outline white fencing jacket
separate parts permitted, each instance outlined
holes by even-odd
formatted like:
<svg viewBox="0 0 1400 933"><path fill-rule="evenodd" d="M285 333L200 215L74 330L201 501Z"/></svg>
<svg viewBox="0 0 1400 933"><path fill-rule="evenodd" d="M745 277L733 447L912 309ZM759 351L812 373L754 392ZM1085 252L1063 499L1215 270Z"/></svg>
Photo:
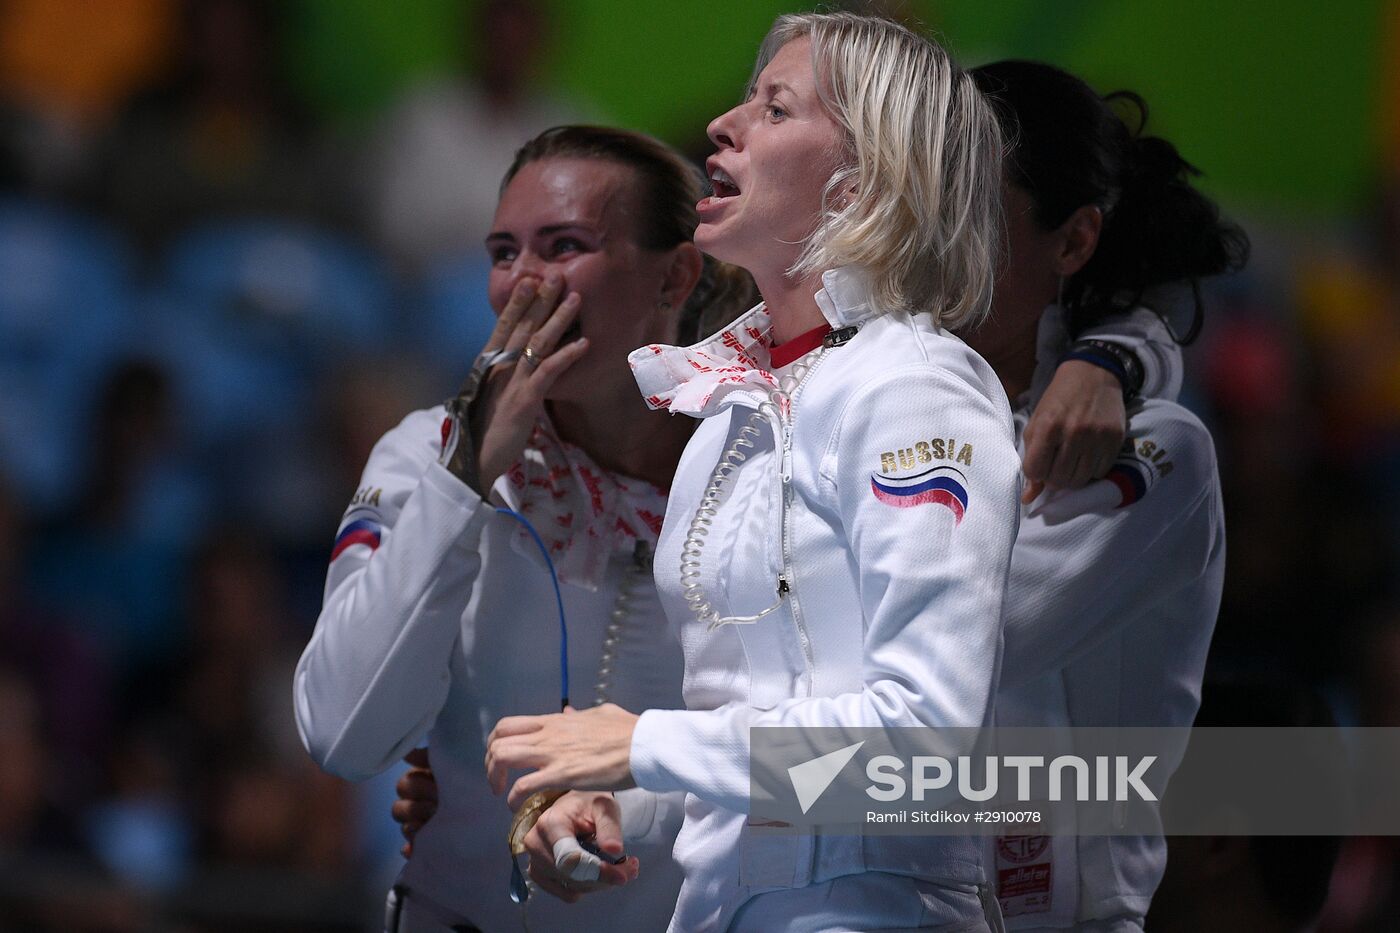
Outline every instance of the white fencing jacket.
<svg viewBox="0 0 1400 933"><path fill-rule="evenodd" d="M1033 504L1022 516L1005 607L1006 645L995 719L1000 726L1190 726L1197 712L1205 663L1222 591L1225 554L1223 511L1212 437L1195 416L1170 400L1148 399L1131 408L1128 438L1109 477ZM1159 836L1094 837L1060 838L991 854L1010 930L1138 931L1166 865L1165 841ZM1156 317L1141 309L1097 336L1119 340L1135 348L1147 367L1146 392L1174 398L1181 381L1180 353ZM1051 307L1040 320L1038 366L1031 390L1017 402L1017 442L1067 345L1060 310ZM1149 772L1149 782L1158 796L1185 749L1176 749Z"/></svg>
<svg viewBox="0 0 1400 933"><path fill-rule="evenodd" d="M559 619L548 571L537 552L519 544L519 524L496 510L438 463L445 411L440 407L411 414L378 442L364 471L359 491L343 519L316 629L297 668L294 694L297 721L306 748L322 767L347 779L364 779L391 767L427 734L440 797L438 813L419 832L401 881L450 912L491 932L521 930L518 908L508 900L509 859L505 836L512 816L503 799L491 796L484 773L485 739L501 716L559 711ZM680 882L680 871L670 859L670 838L681 817L667 810L667 799L623 791L629 853L638 855L647 868L623 891L603 892L570 906L545 895L531 899L530 918L535 930L649 930L671 911ZM612 700L632 710L681 705L682 657L645 572L624 620L611 692ZM580 708L592 704L604 636L629 560L618 554L597 590L562 584L569 638L572 703ZM495 489L510 501L509 486L502 481ZM625 804L629 795L639 796L639 807ZM653 842L641 832L649 824Z"/></svg>
<svg viewBox="0 0 1400 933"><path fill-rule="evenodd" d="M891 872L966 886L984 881L980 840L968 837L780 836L749 831L749 729L758 726L980 726L990 724L1002 643L1002 605L1016 521L1020 471L1008 401L989 364L925 315L873 314L858 276L841 269L826 273L817 300L832 327L859 324L859 332L843 346L819 350L785 417L769 422L730 481L701 553L703 589L723 615L752 615L773 603L780 573L792 587L779 610L751 625L726 625L712 631L691 616L678 576L683 541L716 462L767 393L743 374L745 357L764 365L766 312L760 307L694 349L643 347L630 357L640 385L653 404L704 417L679 465L656 558L657 583L667 615L679 626L685 655L685 710L649 710L638 721L631 747L631 772L643 789L686 792L685 821L674 850L686 873L672 930L723 930L743 900L767 890L795 888L863 871ZM933 471L950 479L949 495L920 495L909 479ZM787 534L780 533L783 496L791 499Z"/></svg>

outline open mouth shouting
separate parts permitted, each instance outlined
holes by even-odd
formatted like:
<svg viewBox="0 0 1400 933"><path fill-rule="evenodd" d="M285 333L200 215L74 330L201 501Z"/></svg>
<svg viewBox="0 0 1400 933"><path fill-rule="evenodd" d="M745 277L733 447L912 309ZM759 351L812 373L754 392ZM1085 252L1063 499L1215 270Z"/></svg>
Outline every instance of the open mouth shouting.
<svg viewBox="0 0 1400 933"><path fill-rule="evenodd" d="M712 194L699 202L696 209L702 214L721 206L727 201L738 196L741 192L739 185L730 174L716 164L713 159L707 163L708 177Z"/></svg>
<svg viewBox="0 0 1400 933"><path fill-rule="evenodd" d="M737 196L740 192L737 184L723 169L716 167L711 174L710 179L715 198L723 198Z"/></svg>

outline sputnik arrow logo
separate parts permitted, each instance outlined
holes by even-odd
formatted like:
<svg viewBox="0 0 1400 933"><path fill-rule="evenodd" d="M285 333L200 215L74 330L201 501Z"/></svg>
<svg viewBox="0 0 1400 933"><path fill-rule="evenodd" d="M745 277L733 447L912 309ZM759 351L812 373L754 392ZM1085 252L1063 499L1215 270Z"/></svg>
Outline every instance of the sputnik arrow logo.
<svg viewBox="0 0 1400 933"><path fill-rule="evenodd" d="M807 813L865 742L861 741L833 752L826 754L789 768L788 772L803 814Z"/></svg>

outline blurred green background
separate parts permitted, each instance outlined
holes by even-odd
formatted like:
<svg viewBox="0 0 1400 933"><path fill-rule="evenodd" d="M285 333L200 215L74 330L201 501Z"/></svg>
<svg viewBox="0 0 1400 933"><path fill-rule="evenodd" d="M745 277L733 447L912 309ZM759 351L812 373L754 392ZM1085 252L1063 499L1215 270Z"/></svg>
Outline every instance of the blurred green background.
<svg viewBox="0 0 1400 933"><path fill-rule="evenodd" d="M1152 107L1152 126L1176 142L1189 159L1208 169L1205 186L1238 208L1309 215L1336 213L1354 208L1370 184L1381 135L1384 0L1350 0L1329 4L1298 0L1219 2L1208 0L942 0L895 5L937 32L967 65L1011 56L1047 60L1077 73L1104 90L1127 86L1143 95ZM573 0L554 4L556 19L548 83L596 103L611 120L683 144L697 137L704 122L737 96L748 76L758 42L775 16L797 7L773 0ZM454 0L416 0L389 4L375 0L299 0L295 38L287 51L307 96L343 120L355 122L375 112L408 82L461 65L464 7Z"/></svg>

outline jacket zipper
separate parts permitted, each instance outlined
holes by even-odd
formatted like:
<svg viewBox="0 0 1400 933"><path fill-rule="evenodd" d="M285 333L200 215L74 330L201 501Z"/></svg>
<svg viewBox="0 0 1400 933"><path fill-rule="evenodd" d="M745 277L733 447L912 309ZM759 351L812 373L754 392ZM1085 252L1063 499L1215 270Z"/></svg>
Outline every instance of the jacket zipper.
<svg viewBox="0 0 1400 933"><path fill-rule="evenodd" d="M796 400L800 392L829 353L829 348L823 348L817 358L803 375L789 397L789 413L782 425L782 458L780 475L783 499L781 520L782 556L783 567L778 579L778 595L789 597L794 621L806 666L808 695L813 694L815 675L815 661L809 636L803 621L795 588L791 556L791 540L789 514L792 502L792 459L791 455L792 435L797 412Z"/></svg>

